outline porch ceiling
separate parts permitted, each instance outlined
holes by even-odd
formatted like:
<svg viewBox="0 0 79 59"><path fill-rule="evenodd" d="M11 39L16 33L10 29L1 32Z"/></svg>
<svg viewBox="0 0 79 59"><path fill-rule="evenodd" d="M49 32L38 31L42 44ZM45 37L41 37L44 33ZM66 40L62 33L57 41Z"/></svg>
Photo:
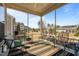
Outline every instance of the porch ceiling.
<svg viewBox="0 0 79 59"><path fill-rule="evenodd" d="M42 16L52 11L53 11L58 8L66 4L64 3L7 3L4 5L8 8L16 9L17 10L29 13L34 14L40 16Z"/></svg>

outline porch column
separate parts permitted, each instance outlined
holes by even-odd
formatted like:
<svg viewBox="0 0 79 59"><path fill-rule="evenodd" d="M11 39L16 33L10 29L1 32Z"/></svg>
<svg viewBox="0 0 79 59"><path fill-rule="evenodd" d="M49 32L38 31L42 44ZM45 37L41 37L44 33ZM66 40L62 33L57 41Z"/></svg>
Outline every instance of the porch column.
<svg viewBox="0 0 79 59"><path fill-rule="evenodd" d="M42 38L43 35L43 26L42 22L43 24L42 19L42 15L40 18L40 27L41 37L42 40L43 36Z"/></svg>
<svg viewBox="0 0 79 59"><path fill-rule="evenodd" d="M55 11L55 33L54 33L56 37L56 9Z"/></svg>
<svg viewBox="0 0 79 59"><path fill-rule="evenodd" d="M29 38L29 13L27 13L27 34Z"/></svg>
<svg viewBox="0 0 79 59"><path fill-rule="evenodd" d="M56 9L55 11L55 25L54 34L56 38ZM54 45L55 47L56 41L55 39Z"/></svg>

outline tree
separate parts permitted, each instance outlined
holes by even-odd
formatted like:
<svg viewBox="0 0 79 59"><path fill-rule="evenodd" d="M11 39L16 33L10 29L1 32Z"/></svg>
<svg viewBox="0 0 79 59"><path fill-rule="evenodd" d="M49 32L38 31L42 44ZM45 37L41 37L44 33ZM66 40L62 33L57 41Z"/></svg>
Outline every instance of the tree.
<svg viewBox="0 0 79 59"><path fill-rule="evenodd" d="M46 25L49 27L50 27L50 24Z"/></svg>
<svg viewBox="0 0 79 59"><path fill-rule="evenodd" d="M41 28L43 33L44 33L46 29L45 23L46 22L42 21L42 29L41 26L41 21L39 21L38 24L39 28Z"/></svg>
<svg viewBox="0 0 79 59"><path fill-rule="evenodd" d="M56 27L59 28L61 26L57 25Z"/></svg>
<svg viewBox="0 0 79 59"><path fill-rule="evenodd" d="M77 28L77 31L75 35L73 36L79 36L79 25Z"/></svg>
<svg viewBox="0 0 79 59"><path fill-rule="evenodd" d="M53 29L51 28L48 29L50 35L51 34L53 33Z"/></svg>
<svg viewBox="0 0 79 59"><path fill-rule="evenodd" d="M79 25L77 28L77 31L79 31Z"/></svg>
<svg viewBox="0 0 79 59"><path fill-rule="evenodd" d="M17 24L17 29L16 29L18 32L19 34L20 28L20 23Z"/></svg>
<svg viewBox="0 0 79 59"><path fill-rule="evenodd" d="M32 31L35 32L35 29L33 27Z"/></svg>
<svg viewBox="0 0 79 59"><path fill-rule="evenodd" d="M47 25L48 29L48 33L51 34L53 33L53 29L52 28L53 24L49 24Z"/></svg>
<svg viewBox="0 0 79 59"><path fill-rule="evenodd" d="M51 24L52 27L55 25Z"/></svg>
<svg viewBox="0 0 79 59"><path fill-rule="evenodd" d="M51 34L55 34L55 26L53 24L49 24L47 25L48 27L48 32Z"/></svg>

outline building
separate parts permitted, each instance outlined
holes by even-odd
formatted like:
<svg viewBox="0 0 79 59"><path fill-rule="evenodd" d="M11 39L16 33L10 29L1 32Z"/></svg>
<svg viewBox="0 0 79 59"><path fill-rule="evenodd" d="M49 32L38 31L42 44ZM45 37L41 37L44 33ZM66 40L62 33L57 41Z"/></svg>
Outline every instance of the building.
<svg viewBox="0 0 79 59"><path fill-rule="evenodd" d="M22 30L23 32L24 28L24 24L19 22L16 22L16 31L18 27L20 31Z"/></svg>
<svg viewBox="0 0 79 59"><path fill-rule="evenodd" d="M0 38L4 38L4 23L0 22Z"/></svg>
<svg viewBox="0 0 79 59"><path fill-rule="evenodd" d="M22 23L18 22L17 24L16 22L16 30L20 31L18 32L26 31L27 33L28 30L31 31L31 28L27 26L26 26Z"/></svg>
<svg viewBox="0 0 79 59"><path fill-rule="evenodd" d="M23 23L17 22L16 25L16 32L17 30L19 34L24 34L24 31L25 27Z"/></svg>
<svg viewBox="0 0 79 59"><path fill-rule="evenodd" d="M23 23L19 23L20 25L20 30L23 31L24 29L24 24Z"/></svg>
<svg viewBox="0 0 79 59"><path fill-rule="evenodd" d="M30 31L33 29L29 28L31 27L25 26L25 30L27 33L28 29Z"/></svg>
<svg viewBox="0 0 79 59"><path fill-rule="evenodd" d="M5 21L5 38L8 39L14 39L15 29L15 18L12 16L8 14L7 15L7 19Z"/></svg>
<svg viewBox="0 0 79 59"><path fill-rule="evenodd" d="M58 27L56 31L61 32L66 32L66 31L70 33L71 34L72 34L76 33L77 25L71 25L67 26L62 26Z"/></svg>

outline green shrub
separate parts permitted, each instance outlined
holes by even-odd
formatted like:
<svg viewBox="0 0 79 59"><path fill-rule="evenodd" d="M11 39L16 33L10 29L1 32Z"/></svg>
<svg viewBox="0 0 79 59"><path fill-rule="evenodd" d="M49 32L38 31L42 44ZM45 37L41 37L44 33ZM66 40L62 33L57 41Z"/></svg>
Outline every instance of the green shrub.
<svg viewBox="0 0 79 59"><path fill-rule="evenodd" d="M75 36L79 37L79 32L78 32L73 36Z"/></svg>

